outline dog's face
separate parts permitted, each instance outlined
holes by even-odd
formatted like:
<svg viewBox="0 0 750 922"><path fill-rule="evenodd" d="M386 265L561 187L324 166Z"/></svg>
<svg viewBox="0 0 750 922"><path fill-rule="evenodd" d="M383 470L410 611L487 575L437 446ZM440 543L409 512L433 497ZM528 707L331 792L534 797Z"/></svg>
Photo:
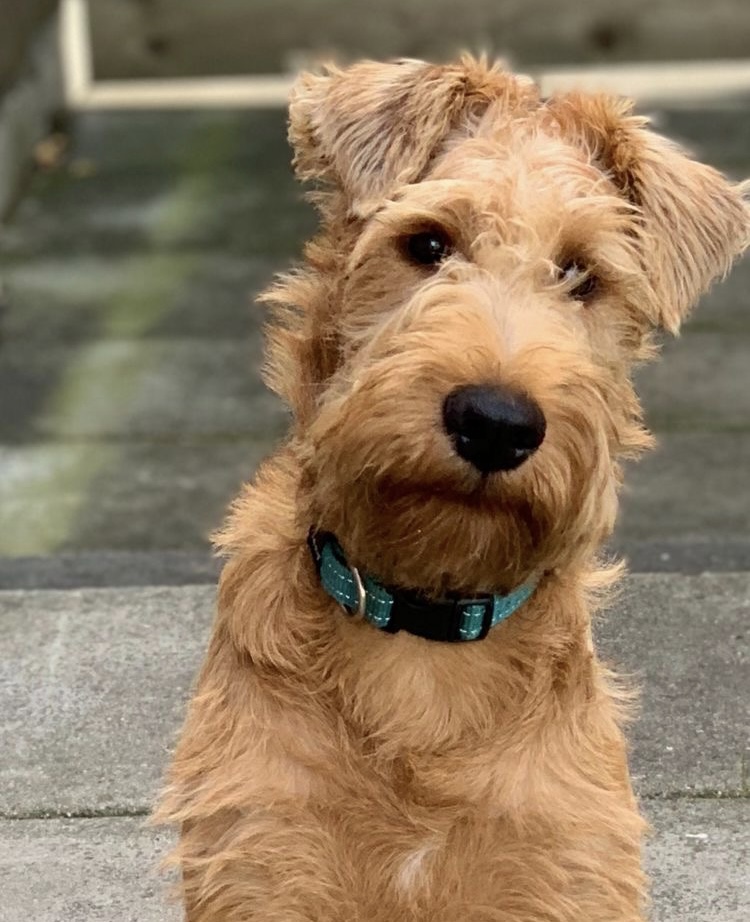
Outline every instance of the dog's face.
<svg viewBox="0 0 750 922"><path fill-rule="evenodd" d="M534 574L588 556L614 526L620 459L635 455L648 444L631 380L632 364L651 355L650 332L658 325L674 330L698 295L746 245L749 214L739 191L713 170L692 161L647 130L620 102L601 97L569 96L542 102L530 82L468 59L450 68L414 62L366 65L300 80L291 107L291 131L300 175L325 180L331 188L321 202L323 233L308 249L308 270L279 284L271 299L300 311L272 328L271 381L295 411L311 521L337 534L352 560L387 582L434 591L508 590Z"/></svg>

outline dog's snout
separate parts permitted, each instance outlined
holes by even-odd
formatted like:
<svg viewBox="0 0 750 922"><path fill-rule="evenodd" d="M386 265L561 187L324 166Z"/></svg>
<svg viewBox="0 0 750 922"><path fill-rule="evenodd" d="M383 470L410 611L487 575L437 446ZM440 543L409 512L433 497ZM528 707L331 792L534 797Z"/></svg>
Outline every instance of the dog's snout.
<svg viewBox="0 0 750 922"><path fill-rule="evenodd" d="M470 385L460 387L450 393L443 403L443 418L445 429L452 440L457 453L484 474L515 469L537 450L543 441L546 429L545 417L539 405L527 395L510 389L491 385Z"/></svg>

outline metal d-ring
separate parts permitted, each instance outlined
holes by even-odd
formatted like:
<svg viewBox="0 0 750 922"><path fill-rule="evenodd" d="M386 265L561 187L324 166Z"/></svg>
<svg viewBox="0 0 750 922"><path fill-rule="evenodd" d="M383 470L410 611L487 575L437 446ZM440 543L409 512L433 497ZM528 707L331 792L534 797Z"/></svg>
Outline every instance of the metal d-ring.
<svg viewBox="0 0 750 922"><path fill-rule="evenodd" d="M357 568L351 565L349 568L353 578L357 592L357 610L353 613L363 618L366 613L366 591L360 574Z"/></svg>

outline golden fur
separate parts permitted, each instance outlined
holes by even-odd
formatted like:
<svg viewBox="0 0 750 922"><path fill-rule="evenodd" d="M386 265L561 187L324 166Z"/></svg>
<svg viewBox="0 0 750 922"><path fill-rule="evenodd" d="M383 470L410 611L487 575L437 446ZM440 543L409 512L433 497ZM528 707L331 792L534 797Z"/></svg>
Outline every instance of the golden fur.
<svg viewBox="0 0 750 922"><path fill-rule="evenodd" d="M290 135L300 178L315 180L323 228L306 249L306 265L271 288L267 380L294 413L290 438L239 497L216 544L226 557L213 636L161 804L159 819L181 826L182 896L191 922L641 922L646 901L640 854L644 828L629 783L618 688L591 648L591 614L620 570L597 564L596 552L614 525L622 459L637 456L649 443L631 381L632 366L653 356L653 328L675 330L700 293L747 244L749 220L741 189L655 135L619 99L573 94L542 101L532 82L470 57L445 68L420 62L366 63L299 79L290 106ZM451 645L384 633L347 615L321 590L304 540L312 524L337 534L351 563L389 583L430 593L508 591L535 575L541 582L531 600L481 642ZM458 385L487 382L509 384L530 393L545 411L548 432L540 450L516 471L483 477L455 454L440 424L441 401ZM405 235L437 225L454 240L455 253L433 271L409 263L400 244ZM574 258L601 280L593 303L578 302L560 281L557 268Z"/></svg>

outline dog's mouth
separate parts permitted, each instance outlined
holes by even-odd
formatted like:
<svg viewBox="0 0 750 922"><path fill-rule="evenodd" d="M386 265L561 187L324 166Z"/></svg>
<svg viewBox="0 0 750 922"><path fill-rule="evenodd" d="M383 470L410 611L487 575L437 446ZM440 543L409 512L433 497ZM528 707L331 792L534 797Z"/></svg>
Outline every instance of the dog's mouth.
<svg viewBox="0 0 750 922"><path fill-rule="evenodd" d="M469 469L460 471L455 477L447 477L439 481L424 483L415 480L386 477L379 482L376 488L379 503L383 509L399 509L403 506L410 505L416 508L442 508L446 516L450 516L452 509L462 514L481 513L507 514L516 503L518 492L512 481L519 477L515 472L481 473Z"/></svg>

